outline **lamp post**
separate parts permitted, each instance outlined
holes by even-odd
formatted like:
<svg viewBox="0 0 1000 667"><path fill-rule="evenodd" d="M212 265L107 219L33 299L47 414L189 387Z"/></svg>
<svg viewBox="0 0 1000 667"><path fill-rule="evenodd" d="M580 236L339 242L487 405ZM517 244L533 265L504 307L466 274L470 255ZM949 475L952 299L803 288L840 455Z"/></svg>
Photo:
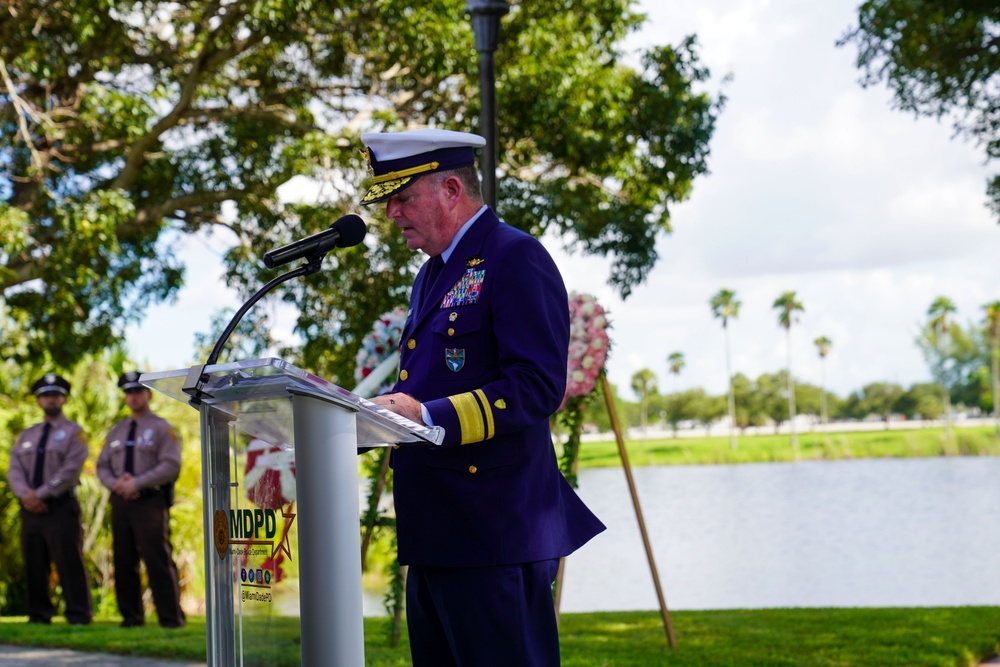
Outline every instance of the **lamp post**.
<svg viewBox="0 0 1000 667"><path fill-rule="evenodd" d="M492 207L496 209L496 182L497 148L494 52L498 46L501 17L509 12L509 2L505 0L467 0L465 11L470 15L475 39L475 47L480 56L479 72L480 76L480 98L481 108L480 127L486 142L484 149L482 163L484 200Z"/></svg>

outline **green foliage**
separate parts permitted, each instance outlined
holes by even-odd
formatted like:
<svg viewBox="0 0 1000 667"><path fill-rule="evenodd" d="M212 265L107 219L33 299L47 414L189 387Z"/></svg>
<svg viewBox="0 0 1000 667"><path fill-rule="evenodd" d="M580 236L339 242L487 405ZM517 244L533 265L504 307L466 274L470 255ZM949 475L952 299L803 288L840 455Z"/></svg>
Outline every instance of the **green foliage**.
<svg viewBox="0 0 1000 667"><path fill-rule="evenodd" d="M670 424L676 434L681 421L702 421L706 411L706 402L710 399L702 389L695 389L668 395L664 397L662 402L665 421ZM723 413L725 408L723 403Z"/></svg>
<svg viewBox="0 0 1000 667"><path fill-rule="evenodd" d="M264 251L328 227L341 215L357 209L358 190L367 179L358 136L363 131L424 125L477 130L478 58L463 0L410 4L267 1L227 3L108 0L26 0L0 16L0 283L9 311L3 357L27 360L48 348L63 367L122 338L126 325L139 319L148 305L173 297L184 275L167 242L176 235L221 226L230 229L236 242L225 258L228 283L247 296L275 275L260 262ZM707 172L708 146L723 99L702 91L710 73L698 61L695 38L647 50L638 69L625 65L619 44L644 21L627 0L578 0L570 7L549 3L514 3L497 54L501 215L513 224L536 234L553 232L574 248L612 258L611 284L624 296L640 283L656 261L654 238L670 230L670 206L689 197L694 179ZM303 345L280 353L333 380L351 378L357 344L377 315L405 302L418 257L408 250L391 223L372 209L367 244L327 259L328 271L282 286L273 297L298 306L297 330ZM299 203L295 193L308 178L319 188L319 197Z"/></svg>
<svg viewBox="0 0 1000 667"><path fill-rule="evenodd" d="M562 453L559 459L560 470L571 486L576 489L578 485L577 471L581 441L581 437L588 407L595 404L595 398L599 393L603 383L598 382L590 393L584 396L576 396L568 398L564 407L558 414L559 423L564 427L568 435L562 446ZM607 414L606 403L595 407L601 409Z"/></svg>
<svg viewBox="0 0 1000 667"><path fill-rule="evenodd" d="M941 428L908 428L904 429L832 432L799 432L799 457L788 445L787 435L743 435L739 450L732 449L726 436L639 439L626 441L631 466L733 464L804 460L836 460L858 458L907 458L963 455L1000 456L1000 442L994 441L992 427L956 428L952 440L945 437ZM609 440L585 443L580 450L579 464L581 468L621 466L621 461L616 442Z"/></svg>
<svg viewBox="0 0 1000 667"><path fill-rule="evenodd" d="M560 615L560 643L562 664L568 667L649 667L653 665L680 667L795 667L806 664L821 667L968 667L1000 652L995 628L1000 621L1000 607L958 607L950 608L713 610L670 612L679 644L675 650L668 647L662 620L657 610ZM198 661L205 661L204 618L189 617L188 627L180 630L146 629L141 635L101 620L89 627L27 625L19 619L0 619L5 640L19 645L71 647L84 650ZM400 646L388 647L378 627L383 619L365 618L365 666L370 667L405 667L411 664L405 631ZM281 642L269 648L268 656L276 667L300 664L296 618L277 621L273 630Z"/></svg>
<svg viewBox="0 0 1000 667"><path fill-rule="evenodd" d="M848 400L852 403L852 410L855 416L862 419L870 415L877 415L885 421L887 428L893 414L898 413L905 394L903 387L895 383L878 382L865 385L859 394L852 395Z"/></svg>
<svg viewBox="0 0 1000 667"><path fill-rule="evenodd" d="M1000 67L997 28L1000 23L1000 5L994 2L974 0L869 0L858 8L858 25L851 28L837 43L842 46L851 42L858 48L857 65L863 72L861 83L865 87L884 82L892 92L895 106L902 110L936 118L951 117L957 135L974 140L985 149L987 161L1000 157L1000 91L995 82ZM990 179L987 189L993 211L1000 220L1000 174Z"/></svg>

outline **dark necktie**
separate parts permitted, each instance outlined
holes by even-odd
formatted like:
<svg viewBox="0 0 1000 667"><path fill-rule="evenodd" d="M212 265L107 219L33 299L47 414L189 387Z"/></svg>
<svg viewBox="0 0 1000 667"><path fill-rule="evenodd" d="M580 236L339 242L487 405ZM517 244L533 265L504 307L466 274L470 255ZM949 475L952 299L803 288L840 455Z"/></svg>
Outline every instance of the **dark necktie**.
<svg viewBox="0 0 1000 667"><path fill-rule="evenodd" d="M420 309L422 309L425 302L427 302L430 298L432 288L439 275L444 266L444 262L440 255L438 255L428 260L428 265L426 275L422 289Z"/></svg>
<svg viewBox="0 0 1000 667"><path fill-rule="evenodd" d="M135 420L131 420L128 435L126 441L126 454L124 467L124 471L131 474L134 473L134 456L135 436L137 424Z"/></svg>
<svg viewBox="0 0 1000 667"><path fill-rule="evenodd" d="M44 479L44 466L45 450L51 427L50 423L45 421L41 438L38 444L33 475L32 488L37 488L42 486Z"/></svg>
<svg viewBox="0 0 1000 667"><path fill-rule="evenodd" d="M426 284L429 289L434 283L439 275L445 264L441 256L437 255L429 260L428 274Z"/></svg>

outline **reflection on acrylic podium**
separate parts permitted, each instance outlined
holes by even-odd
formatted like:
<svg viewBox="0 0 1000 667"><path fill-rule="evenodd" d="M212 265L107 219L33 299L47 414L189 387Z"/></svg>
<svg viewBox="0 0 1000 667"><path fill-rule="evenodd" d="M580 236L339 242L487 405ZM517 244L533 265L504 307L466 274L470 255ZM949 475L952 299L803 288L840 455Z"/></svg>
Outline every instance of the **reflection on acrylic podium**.
<svg viewBox="0 0 1000 667"><path fill-rule="evenodd" d="M359 536L358 448L439 445L444 437L442 428L421 426L277 358L196 367L202 379L198 401L185 391L190 369L143 374L141 381L156 391L199 408L201 419L202 487L204 505L207 653L209 667L269 667L300 642L302 666L363 667L364 644Z"/></svg>

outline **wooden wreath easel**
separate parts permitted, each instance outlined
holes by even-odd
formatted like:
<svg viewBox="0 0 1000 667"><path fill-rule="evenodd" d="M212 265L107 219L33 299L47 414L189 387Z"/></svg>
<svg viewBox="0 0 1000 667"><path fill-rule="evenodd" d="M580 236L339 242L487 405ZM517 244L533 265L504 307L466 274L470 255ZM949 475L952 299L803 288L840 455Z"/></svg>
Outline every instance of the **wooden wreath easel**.
<svg viewBox="0 0 1000 667"><path fill-rule="evenodd" d="M655 587L666 634L670 646L675 649L678 644L669 614L645 524L625 445L621 427L614 404L612 389L605 374L602 370L600 374L601 385L612 428L615 434L619 453L627 481ZM555 607L558 620L560 605L565 562L565 557L560 559L555 588ZM577 469L579 450L576 450L570 464L570 470L575 474Z"/></svg>

